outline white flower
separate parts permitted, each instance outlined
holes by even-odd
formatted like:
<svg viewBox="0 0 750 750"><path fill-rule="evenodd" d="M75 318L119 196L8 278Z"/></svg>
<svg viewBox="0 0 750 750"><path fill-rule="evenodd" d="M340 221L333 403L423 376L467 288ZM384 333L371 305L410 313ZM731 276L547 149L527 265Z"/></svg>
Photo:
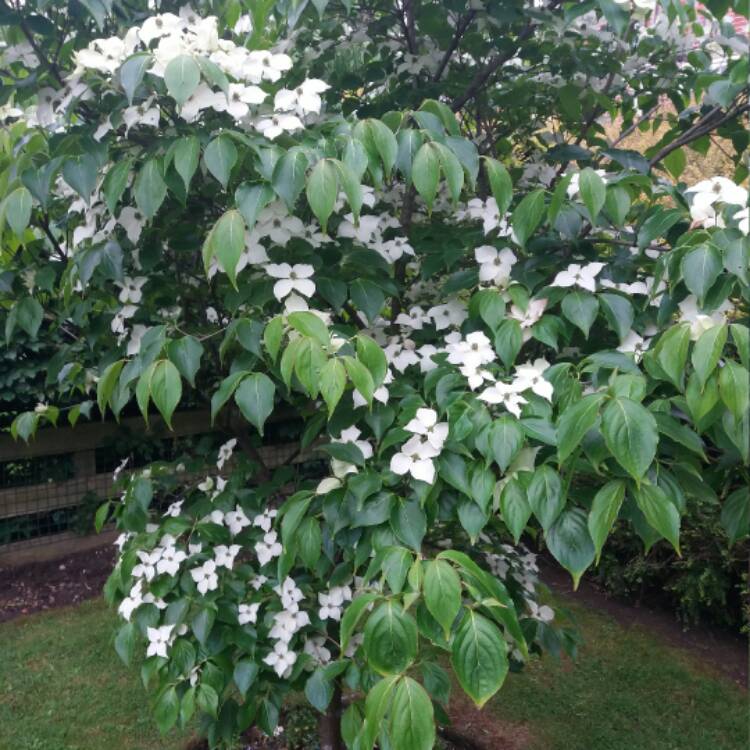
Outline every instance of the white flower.
<svg viewBox="0 0 750 750"><path fill-rule="evenodd" d="M284 642L280 641L274 645L274 650L263 659L264 663L272 667L278 676L282 678L288 675L286 674L291 672L292 668L296 661L297 657L296 653L290 651Z"/></svg>
<svg viewBox="0 0 750 750"><path fill-rule="evenodd" d="M577 286L592 292L596 292L596 277L606 264L598 262L593 262L583 266L576 264L572 264L564 271L559 272L550 286L568 288L566 287Z"/></svg>
<svg viewBox="0 0 750 750"><path fill-rule="evenodd" d="M495 360L496 354L488 337L480 330L467 335L465 339L455 340L451 337L451 341L446 337L447 344L448 360L451 364L461 365L470 369L474 370Z"/></svg>
<svg viewBox="0 0 750 750"><path fill-rule="evenodd" d="M267 265L265 269L268 275L279 280L274 285L274 294L280 302L294 290L306 297L311 297L315 291L315 284L310 278L314 272L313 266L306 264L299 264L291 265L287 263Z"/></svg>
<svg viewBox="0 0 750 750"><path fill-rule="evenodd" d="M691 340L696 341L702 333L717 325L721 325L726 320L726 313L732 309L732 304L727 300L718 308L710 313L703 312L698 306L697 299L694 295L690 295L679 303L680 315L680 322L685 322L690 323Z"/></svg>
<svg viewBox="0 0 750 750"><path fill-rule="evenodd" d="M517 261L515 254L509 248L505 248L499 251L493 246L489 245L484 245L475 249L475 258L480 265L479 272L479 278L481 282L488 282L503 286L509 281L512 267Z"/></svg>
<svg viewBox="0 0 750 750"><path fill-rule="evenodd" d="M341 431L339 438L333 438L331 442L341 443L345 444L350 443L354 444L361 452L364 458L369 460L373 455L373 449L369 442L359 439L361 434L360 430L353 426Z"/></svg>
<svg viewBox="0 0 750 750"><path fill-rule="evenodd" d="M154 39L169 35L182 30L185 24L183 19L171 13L165 13L149 17L142 25L138 34L142 42L147 46Z"/></svg>
<svg viewBox="0 0 750 750"><path fill-rule="evenodd" d="M250 105L256 105L262 103L268 95L260 87L253 85L247 86L243 84L229 84L226 98L219 98L213 103L212 108L216 111L225 111L232 116L235 120L239 120L247 116L250 110Z"/></svg>
<svg viewBox="0 0 750 750"><path fill-rule="evenodd" d="M142 288L148 280L147 277L125 277L123 282L114 282L121 287L121 291L119 295L119 299L121 303L136 305L140 303L142 299Z"/></svg>
<svg viewBox="0 0 750 750"><path fill-rule="evenodd" d="M237 442L237 438L233 438L221 445L218 451L218 457L216 466L218 470L221 470L227 461L230 460Z"/></svg>
<svg viewBox="0 0 750 750"><path fill-rule="evenodd" d="M263 541L255 544L255 549L260 565L263 566L275 558L280 556L282 552L282 546L277 540L277 534L273 530L264 535Z"/></svg>
<svg viewBox="0 0 750 750"><path fill-rule="evenodd" d="M454 298L446 303L435 306L428 310L427 315L431 317L437 330L448 328L450 326L459 326L465 321L468 316L465 305Z"/></svg>
<svg viewBox="0 0 750 750"><path fill-rule="evenodd" d="M405 430L425 437L428 443L438 450L441 450L448 436L449 430L449 426L447 422L437 422L437 412L431 409L425 408L419 408L416 413L416 417L409 421L405 426Z"/></svg>
<svg viewBox="0 0 750 750"><path fill-rule="evenodd" d="M521 406L528 402L524 397L520 395L516 386L507 384L500 382L496 382L484 390L477 398L493 405L501 405L510 413L519 418L521 414Z"/></svg>
<svg viewBox="0 0 750 750"><path fill-rule="evenodd" d="M305 128L302 122L296 115L282 114L276 114L272 116L258 119L253 126L266 137L273 140L285 132L291 132Z"/></svg>
<svg viewBox="0 0 750 750"><path fill-rule="evenodd" d="M235 544L230 546L222 545L217 545L214 550L215 556L215 562L217 567L225 567L230 570L232 569L235 558L241 549L240 545Z"/></svg>
<svg viewBox="0 0 750 750"><path fill-rule="evenodd" d="M320 481L316 488L315 493L317 495L323 495L341 487L342 485L341 480L335 477L327 477Z"/></svg>
<svg viewBox="0 0 750 750"><path fill-rule="evenodd" d="M174 625L165 625L160 627L147 627L147 635L149 642L147 649L146 656L148 657L156 655L165 658L168 656L168 648L172 632Z"/></svg>
<svg viewBox="0 0 750 750"><path fill-rule="evenodd" d="M269 580L265 576L261 575L257 575L252 578L249 584L257 591Z"/></svg>
<svg viewBox="0 0 750 750"><path fill-rule="evenodd" d="M540 299L533 299L528 302L525 312L515 305L510 306L509 317L518 321L521 327L524 342L528 341L531 335L530 329L539 321L543 314L547 303L547 299L544 298Z"/></svg>
<svg viewBox="0 0 750 750"><path fill-rule="evenodd" d="M318 600L320 605L319 614L321 620L331 619L337 621L341 619L344 603L352 599L352 589L348 586L333 587L326 593L322 592L318 594Z"/></svg>
<svg viewBox="0 0 750 750"><path fill-rule="evenodd" d="M274 592L279 596L285 611L295 613L299 611L298 603L304 599L303 593L297 586L295 582L291 577L287 576L281 585L274 587Z"/></svg>
<svg viewBox="0 0 750 750"><path fill-rule="evenodd" d="M528 603L531 618L547 623L550 622L554 619L554 612L551 607L545 605L539 606L535 601L531 600Z"/></svg>
<svg viewBox="0 0 750 750"><path fill-rule="evenodd" d="M257 617L260 604L256 603L246 604L243 603L238 605L238 622L240 625L251 624L255 624L257 620Z"/></svg>
<svg viewBox="0 0 750 750"><path fill-rule="evenodd" d="M118 216L117 223L125 229L127 236L131 243L137 244L142 232L142 229L146 222L145 218L138 209L131 207L124 207Z"/></svg>
<svg viewBox="0 0 750 750"><path fill-rule="evenodd" d="M181 564L187 557L186 552L176 549L173 545L163 549L161 558L156 565L156 569L159 574L167 574L172 577L178 574Z"/></svg>
<svg viewBox="0 0 750 750"><path fill-rule="evenodd" d="M649 341L641 336L633 330L629 330L616 350L625 353L633 353L636 361L640 361L644 352L648 349Z"/></svg>
<svg viewBox="0 0 750 750"><path fill-rule="evenodd" d="M243 528L250 525L250 521L241 507L237 505L234 511L227 512L224 517L224 521L233 537L241 532Z"/></svg>
<svg viewBox="0 0 750 750"><path fill-rule="evenodd" d="M424 323L429 322L430 316L426 314L422 308L418 306L414 306L410 308L408 313L402 312L396 317L395 322L396 324L406 326L415 330L421 330Z"/></svg>
<svg viewBox="0 0 750 750"><path fill-rule="evenodd" d="M253 526L261 528L265 532L269 532L271 528L274 519L277 515L277 510L273 509L266 509L263 513L254 517L253 522Z"/></svg>
<svg viewBox="0 0 750 750"><path fill-rule="evenodd" d="M399 475L411 474L413 478L432 484L435 478L435 468L432 459L438 456L440 451L426 441L422 441L419 435L414 435L401 447L400 451L393 455L390 462L390 470Z"/></svg>
<svg viewBox="0 0 750 750"><path fill-rule="evenodd" d="M266 50L255 50L249 53L248 58L243 68L246 79L255 83L259 83L263 80L267 80L271 82L275 82L279 80L282 73L288 71L292 66L292 60L288 55L280 53L274 54Z"/></svg>
<svg viewBox="0 0 750 750"><path fill-rule="evenodd" d="M553 387L551 383L543 378L543 373L549 368L549 364L545 359L539 358L532 363L528 362L515 368L516 373L513 385L518 391L522 391L530 389L536 394L550 401L552 400L553 391Z"/></svg>
<svg viewBox="0 0 750 750"><path fill-rule="evenodd" d="M204 595L208 592L218 588L218 576L216 572L216 562L213 560L207 560L203 565L190 571L191 575L197 586L198 591Z"/></svg>
<svg viewBox="0 0 750 750"><path fill-rule="evenodd" d="M326 641L324 636L314 636L306 640L304 646L304 652L312 657L317 664L324 665L328 664L331 660L332 656L330 650L324 646Z"/></svg>
<svg viewBox="0 0 750 750"><path fill-rule="evenodd" d="M277 92L274 99L274 109L284 111L295 111L300 117L311 113L319 114L322 104L320 94L330 88L326 83L318 79L308 79L293 90L282 89Z"/></svg>
<svg viewBox="0 0 750 750"><path fill-rule="evenodd" d="M693 207L699 210L716 203L723 203L746 206L748 198L748 191L725 177L718 176L701 181L687 190L686 193L692 195L691 214Z"/></svg>

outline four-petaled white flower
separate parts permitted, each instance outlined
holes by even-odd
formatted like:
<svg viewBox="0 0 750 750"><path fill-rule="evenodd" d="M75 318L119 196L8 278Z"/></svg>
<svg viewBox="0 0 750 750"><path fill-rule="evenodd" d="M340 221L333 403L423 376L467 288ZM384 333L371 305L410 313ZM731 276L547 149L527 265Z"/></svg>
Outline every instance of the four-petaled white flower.
<svg viewBox="0 0 750 750"><path fill-rule="evenodd" d="M632 353L636 361L640 361L644 352L648 349L649 344L649 340L643 337L633 330L630 329L617 348L618 351L625 353Z"/></svg>
<svg viewBox="0 0 750 750"><path fill-rule="evenodd" d="M123 282L116 282L117 285L121 287L121 291L119 295L119 301L124 304L138 305L142 299L142 288L148 280L146 277L125 277Z"/></svg>
<svg viewBox="0 0 750 750"><path fill-rule="evenodd" d="M280 556L282 552L282 545L277 541L278 537L276 531L270 531L264 535L263 541L256 543L254 548L258 557L259 564L263 566L275 558Z"/></svg>
<svg viewBox="0 0 750 750"><path fill-rule="evenodd" d="M504 248L499 251L493 246L489 245L484 245L475 249L475 258L480 265L479 272L479 281L486 283L491 283L501 286L506 286L509 281L512 268L517 259L514 253L508 248Z"/></svg>
<svg viewBox="0 0 750 750"><path fill-rule="evenodd" d="M190 571L192 577L196 584L198 591L204 595L208 592L218 588L218 576L216 572L217 566L215 560L208 560L200 566Z"/></svg>
<svg viewBox="0 0 750 750"><path fill-rule="evenodd" d="M291 265L287 263L269 264L264 268L268 275L279 280L275 283L273 291L276 298L280 301L296 290L305 297L311 297L315 292L315 285L311 278L314 272L313 266L306 264L299 264Z"/></svg>
<svg viewBox="0 0 750 750"><path fill-rule="evenodd" d="M174 625L165 625L158 627L147 627L147 635L149 642L146 653L147 657L156 655L164 658L168 658L168 649Z"/></svg>
<svg viewBox="0 0 750 750"><path fill-rule="evenodd" d="M217 545L214 550L216 566L219 567L225 567L230 570L232 569L235 558L241 549L241 545L229 545L231 546L221 545Z"/></svg>
<svg viewBox="0 0 750 750"><path fill-rule="evenodd" d="M425 408L421 408L417 410L415 418L411 419L405 426L405 430L424 437L430 445L437 450L441 450L448 436L449 430L449 426L447 422L437 422L437 412L432 409Z"/></svg>
<svg viewBox="0 0 750 750"><path fill-rule="evenodd" d="M181 564L187 557L185 552L172 546L168 546L162 551L160 560L156 564L157 573L162 574L166 573L170 576L176 576L179 571Z"/></svg>
<svg viewBox="0 0 750 750"><path fill-rule="evenodd" d="M433 321L436 329L439 330L454 326L458 327L467 319L468 313L464 304L457 300L453 299L445 303L433 307L428 310L427 314Z"/></svg>
<svg viewBox="0 0 750 750"><path fill-rule="evenodd" d="M251 624L256 624L258 612L260 606L259 602L250 604L242 603L238 607L238 622L240 625Z"/></svg>
<svg viewBox="0 0 750 750"><path fill-rule="evenodd" d="M552 400L553 391L553 387L551 383L543 378L543 373L549 368L549 364L544 358L538 358L532 363L528 362L515 368L516 374L514 381L514 386L521 392L530 389L537 395L550 401Z"/></svg>
<svg viewBox="0 0 750 750"><path fill-rule="evenodd" d="M436 448L426 440L422 440L419 435L415 435L402 445L400 451L393 455L390 462L390 470L399 475L411 474L412 478L431 484L435 481L435 467L432 459L440 455L440 450Z"/></svg>
<svg viewBox="0 0 750 750"><path fill-rule="evenodd" d="M273 140L285 132L291 132L305 128L302 122L296 115L284 114L274 114L273 116L262 118L255 122L254 127L266 137Z"/></svg>
<svg viewBox="0 0 750 750"><path fill-rule="evenodd" d="M507 384L497 381L484 390L477 398L493 405L501 405L510 413L518 418L521 414L521 407L528 401L518 392L518 388L513 384Z"/></svg>
<svg viewBox="0 0 750 750"><path fill-rule="evenodd" d="M283 641L279 641L274 645L274 650L263 659L264 663L272 667L278 676L282 678L292 671L291 670L296 661L297 657L296 653L290 650Z"/></svg>
<svg viewBox="0 0 750 750"><path fill-rule="evenodd" d="M224 517L224 521L233 537L240 533L242 529L250 525L250 521L241 507L237 505L234 511L227 512Z"/></svg>
<svg viewBox="0 0 750 750"><path fill-rule="evenodd" d="M577 286L592 292L596 292L596 277L606 264L599 262L593 262L583 266L576 264L570 264L566 270L558 273L551 285L554 287L568 287Z"/></svg>
<svg viewBox="0 0 750 750"><path fill-rule="evenodd" d="M311 113L320 114L322 103L320 94L329 89L329 85L319 79L307 79L294 89L282 89L277 92L274 99L274 109L278 111L295 111L300 117Z"/></svg>

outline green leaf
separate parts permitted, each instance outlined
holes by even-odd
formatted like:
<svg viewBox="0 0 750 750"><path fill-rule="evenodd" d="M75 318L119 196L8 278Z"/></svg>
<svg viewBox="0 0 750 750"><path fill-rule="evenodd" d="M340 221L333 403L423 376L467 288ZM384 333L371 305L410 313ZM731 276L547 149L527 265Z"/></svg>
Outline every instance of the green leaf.
<svg viewBox="0 0 750 750"><path fill-rule="evenodd" d="M116 210L117 205L127 185L130 170L133 162L132 159L124 158L117 162L108 172L102 184L102 191L110 214L114 215Z"/></svg>
<svg viewBox="0 0 750 750"><path fill-rule="evenodd" d="M661 487L643 482L636 488L634 494L637 505L644 515L649 525L672 544L676 551L680 554L679 541L680 517L678 509L670 500Z"/></svg>
<svg viewBox="0 0 750 750"><path fill-rule="evenodd" d="M585 512L579 508L567 508L558 518L545 535L545 541L550 552L555 558L572 576L576 589L584 571L590 566L595 557L596 551L587 527L587 520Z"/></svg>
<svg viewBox="0 0 750 750"><path fill-rule="evenodd" d="M109 404L116 385L126 360L118 360L107 367L99 379L97 386L97 403L102 418L104 418L107 404Z"/></svg>
<svg viewBox="0 0 750 750"><path fill-rule="evenodd" d="M32 197L30 191L25 187L18 187L8 195L4 202L4 213L10 227L16 236L21 239L29 223L31 217L32 203Z"/></svg>
<svg viewBox="0 0 750 750"><path fill-rule="evenodd" d="M729 537L731 545L750 534L750 489L746 486L738 489L729 495L724 502L721 512L721 523Z"/></svg>
<svg viewBox="0 0 750 750"><path fill-rule="evenodd" d="M240 382L248 373L245 371L238 371L233 373L223 380L218 388L211 397L211 422L213 423L218 413L221 409L232 396L237 388Z"/></svg>
<svg viewBox="0 0 750 750"><path fill-rule="evenodd" d="M274 190L285 202L290 210L293 210L297 199L305 185L305 172L309 161L300 149L291 149L282 156L275 165L272 177L272 186Z"/></svg>
<svg viewBox="0 0 750 750"><path fill-rule="evenodd" d="M365 706L365 720L361 735L356 739L360 740L358 750L372 750L373 745L381 730L383 721L393 700L393 689L401 678L398 674L383 678L372 687L367 695Z"/></svg>
<svg viewBox="0 0 750 750"><path fill-rule="evenodd" d="M500 497L500 508L504 522L516 542L518 542L532 513L526 494L521 484L516 478L512 478L503 487Z"/></svg>
<svg viewBox="0 0 750 750"><path fill-rule="evenodd" d="M169 358L175 365L182 376L189 382L192 387L195 387L195 376L199 368L201 358L205 349L198 340L191 336L186 336L170 342L168 346L168 354Z"/></svg>
<svg viewBox="0 0 750 750"><path fill-rule="evenodd" d="M149 53L138 53L131 56L123 62L118 71L118 75L119 81L127 97L129 105L132 105L134 96L137 89L141 83L147 70L153 63L153 56Z"/></svg>
<svg viewBox="0 0 750 750"><path fill-rule="evenodd" d="M185 136L176 141L173 154L174 164L175 169L184 182L186 193L189 189L190 183L199 163L200 151L200 140L195 136Z"/></svg>
<svg viewBox="0 0 750 750"><path fill-rule="evenodd" d="M511 367L514 363L519 352L523 344L523 334L520 323L517 320L508 318L503 321L498 328L494 341L494 347L506 368Z"/></svg>
<svg viewBox="0 0 750 750"><path fill-rule="evenodd" d="M561 305L561 309L564 316L581 330L586 338L588 338L590 330L598 314L599 307L599 303L596 297L588 292L580 291L574 291L567 294L563 299Z"/></svg>
<svg viewBox="0 0 750 750"><path fill-rule="evenodd" d="M364 647L368 661L368 666L377 672L384 675L401 673L416 659L417 648L417 626L413 618L404 612L400 605L392 601L387 601L379 605L368 618L364 632Z"/></svg>
<svg viewBox="0 0 750 750"><path fill-rule="evenodd" d="M713 244L703 244L689 250L682 258L681 269L685 284L688 288L699 299L699 304L703 304L706 294L717 279L723 268L721 253Z"/></svg>
<svg viewBox="0 0 750 750"><path fill-rule="evenodd" d="M356 348L358 360L364 364L370 372L372 376L373 382L375 388L379 387L384 381L387 371L387 360L382 348L371 338L363 334L357 334L356 339Z"/></svg>
<svg viewBox="0 0 750 750"><path fill-rule="evenodd" d="M162 175L160 163L157 159L151 159L144 164L136 178L134 188L134 193L137 206L146 219L150 219L156 214L166 196L167 188Z"/></svg>
<svg viewBox="0 0 750 750"><path fill-rule="evenodd" d="M241 383L235 393L235 400L245 418L258 429L262 436L264 423L273 410L275 393L275 384L263 373L250 373Z"/></svg>
<svg viewBox="0 0 750 750"><path fill-rule="evenodd" d="M512 201L513 195L513 188L511 178L506 168L500 163L493 158L485 157L484 162L492 193L497 205L499 216L504 216Z"/></svg>
<svg viewBox="0 0 750 750"><path fill-rule="evenodd" d="M502 472L506 470L522 447L525 436L522 428L516 419L510 416L503 416L495 421L492 425L489 432L490 449L495 460Z"/></svg>
<svg viewBox="0 0 750 750"><path fill-rule="evenodd" d="M432 615L443 628L447 640L450 636L450 631L461 607L461 583L458 575L450 564L440 559L427 562L424 579L424 592L425 604Z"/></svg>
<svg viewBox="0 0 750 750"><path fill-rule="evenodd" d="M606 186L600 175L598 175L591 167L587 167L580 172L579 179L579 188L582 199L589 213L590 220L592 224L596 224L596 218L604 205L606 196Z"/></svg>
<svg viewBox="0 0 750 750"><path fill-rule="evenodd" d="M226 191L231 172L237 162L238 156L237 149L232 139L226 135L221 135L212 140L206 147L204 153L204 161L207 169L220 183Z"/></svg>
<svg viewBox="0 0 750 750"><path fill-rule="evenodd" d="M305 696L310 704L323 714L329 705L333 695L333 685L331 681L326 678L324 668L318 667L306 681L304 690Z"/></svg>
<svg viewBox="0 0 750 750"><path fill-rule="evenodd" d="M333 160L339 175L339 179L343 190L346 196L356 224L359 220L363 199L362 188L358 175L346 164L338 160Z"/></svg>
<svg viewBox="0 0 750 750"><path fill-rule="evenodd" d="M620 340L623 341L631 330L634 317L634 312L631 303L624 297L618 294L606 293L600 293L598 296L603 310L611 327L617 334Z"/></svg>
<svg viewBox="0 0 750 750"><path fill-rule="evenodd" d="M392 594L400 594L408 572L413 562L413 556L411 552L403 547L392 547L387 549L383 558L381 569Z"/></svg>
<svg viewBox="0 0 750 750"><path fill-rule="evenodd" d="M727 359L721 369L719 376L719 390L722 401L737 420L741 419L746 416L750 405L750 372L734 361Z"/></svg>
<svg viewBox="0 0 750 750"><path fill-rule="evenodd" d="M243 183L235 190L235 200L240 211L245 221L248 231L252 231L258 216L265 206L273 199L274 195L273 190L267 184L253 184Z"/></svg>
<svg viewBox="0 0 750 750"><path fill-rule="evenodd" d="M472 610L467 610L465 615L453 640L451 651L451 663L461 686L477 706L481 707L500 689L508 672L507 646L498 628L488 619Z"/></svg>
<svg viewBox="0 0 750 750"><path fill-rule="evenodd" d="M464 170L455 154L446 146L440 143L434 143L439 155L441 168L445 176L449 191L455 204L460 197L464 182Z"/></svg>
<svg viewBox="0 0 750 750"><path fill-rule="evenodd" d="M414 159L412 167L412 179L415 187L431 211L434 199L438 188L440 169L440 157L432 141L421 146Z"/></svg>
<svg viewBox="0 0 750 750"><path fill-rule="evenodd" d="M395 136L389 127L379 120L371 119L367 121L369 133L376 150L382 161L386 178L390 175L391 170L395 164L398 150L398 144Z"/></svg>
<svg viewBox="0 0 750 750"><path fill-rule="evenodd" d="M547 464L536 469L527 489L527 498L529 506L544 530L546 532L562 511L565 506L565 498L559 474Z"/></svg>
<svg viewBox="0 0 750 750"><path fill-rule="evenodd" d="M329 419L333 413L343 394L346 386L346 370L341 360L336 358L331 358L325 365L320 372L320 392L328 408Z"/></svg>
<svg viewBox="0 0 750 750"><path fill-rule="evenodd" d="M193 93L200 82L200 67L192 55L182 54L170 60L164 71L164 79L168 92L175 100L178 106L182 106Z"/></svg>
<svg viewBox="0 0 750 750"><path fill-rule="evenodd" d="M596 563L598 564L603 545L617 518L625 495L625 483L620 480L615 480L608 483L598 491L593 500L587 523L588 529L596 551Z"/></svg>
<svg viewBox="0 0 750 750"><path fill-rule="evenodd" d="M30 338L36 339L40 327L43 320L43 309L40 303L34 297L23 297L13 306L12 310L15 316L15 321L18 326L28 334Z"/></svg>
<svg viewBox="0 0 750 750"><path fill-rule="evenodd" d="M724 323L705 330L696 341L691 357L691 361L701 386L705 385L709 377L715 370L721 356L728 337L728 328Z"/></svg>
<svg viewBox="0 0 750 750"><path fill-rule="evenodd" d="M267 323L263 335L263 342L272 360L276 360L279 351L284 329L284 323L281 316L277 316Z"/></svg>
<svg viewBox="0 0 750 750"><path fill-rule="evenodd" d="M167 686L160 694L156 702L154 710L154 718L161 734L166 734L173 727L177 720L179 714L180 702L175 689L173 686Z"/></svg>
<svg viewBox="0 0 750 750"><path fill-rule="evenodd" d="M519 245L523 247L540 224L544 216L545 210L545 191L541 188L526 195L521 201L513 212L511 219L512 228Z"/></svg>
<svg viewBox="0 0 750 750"><path fill-rule="evenodd" d="M179 371L170 360L160 360L155 367L150 382L150 394L151 398L167 424L171 428L171 421L172 415L182 396L182 385Z"/></svg>
<svg viewBox="0 0 750 750"><path fill-rule="evenodd" d="M306 192L308 202L314 214L319 221L323 232L327 234L327 222L333 211L338 194L339 186L338 171L332 159L321 159L315 166L307 179Z"/></svg>
<svg viewBox="0 0 750 750"><path fill-rule="evenodd" d="M417 552L420 551L427 527L426 515L417 498L401 501L395 504L391 512L391 527L398 538Z"/></svg>
<svg viewBox="0 0 750 750"><path fill-rule="evenodd" d="M690 324L685 324L672 326L662 335L653 351L653 357L666 377L680 390L682 390L690 341Z"/></svg>
<svg viewBox="0 0 750 750"><path fill-rule="evenodd" d="M321 556L322 544L322 536L319 522L313 518L307 518L302 521L297 532L296 541L298 554L304 565L310 570L314 570L317 563Z"/></svg>
<svg viewBox="0 0 750 750"><path fill-rule="evenodd" d="M298 311L288 315L287 320L290 325L305 336L311 338L324 347L330 345L330 335L327 326L318 315L308 311Z"/></svg>
<svg viewBox="0 0 750 750"><path fill-rule="evenodd" d="M406 676L397 685L390 709L390 715L389 736L393 750L430 750L434 747L436 736L435 721L432 703L429 696L422 686L410 677Z"/></svg>
<svg viewBox="0 0 750 750"><path fill-rule="evenodd" d="M607 447L618 462L637 482L641 479L655 458L658 441L658 434L656 422L652 414L640 404L627 398L615 398L605 408L602 417L602 431Z"/></svg>
<svg viewBox="0 0 750 750"><path fill-rule="evenodd" d="M385 302L385 295L382 289L376 284L368 279L358 278L353 281L350 285L350 295L352 301L358 309L364 313L369 321L373 321L380 312Z"/></svg>
<svg viewBox="0 0 750 750"><path fill-rule="evenodd" d="M114 642L114 646L117 654L126 666L130 666L134 652L137 638L137 632L135 622L127 622L118 631L117 635Z"/></svg>
<svg viewBox="0 0 750 750"><path fill-rule="evenodd" d="M607 188L604 208L606 213L616 227L621 227L624 225L631 207L631 200L630 195L626 188L617 185L613 185Z"/></svg>
<svg viewBox="0 0 750 750"><path fill-rule="evenodd" d="M236 289L236 270L241 256L245 249L245 225L242 216L238 210L231 209L222 215L212 230L209 240L211 248L211 256L215 255L232 284Z"/></svg>
<svg viewBox="0 0 750 750"><path fill-rule="evenodd" d="M234 668L233 675L233 679L240 693L245 696L248 690L255 680L259 671L258 665L251 658L245 658L237 662Z"/></svg>
<svg viewBox="0 0 750 750"><path fill-rule="evenodd" d="M562 463L577 449L587 432L596 424L600 406L604 398L603 394L596 393L584 396L581 400L566 408L560 416L557 424L558 452L558 463Z"/></svg>
<svg viewBox="0 0 750 750"><path fill-rule="evenodd" d="M346 608L342 617L340 630L341 646L342 653L346 651L349 645L352 636L360 620L365 613L367 609L375 600L379 598L379 595L374 593L364 593L355 597L351 603Z"/></svg>
<svg viewBox="0 0 750 750"><path fill-rule="evenodd" d="M89 154L71 158L65 161L62 172L65 180L84 200L88 205L90 202L90 198L93 191L96 186L97 172L97 162L93 155Z"/></svg>

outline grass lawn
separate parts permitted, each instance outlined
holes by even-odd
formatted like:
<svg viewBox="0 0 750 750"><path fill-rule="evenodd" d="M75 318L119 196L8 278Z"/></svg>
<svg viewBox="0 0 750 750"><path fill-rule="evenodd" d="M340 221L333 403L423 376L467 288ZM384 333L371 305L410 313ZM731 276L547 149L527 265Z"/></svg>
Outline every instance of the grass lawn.
<svg viewBox="0 0 750 750"><path fill-rule="evenodd" d="M572 604L585 643L577 664L549 659L532 665L524 674L511 676L502 691L487 708L505 725L524 727L524 750L737 750L748 746L747 695L724 678L713 675L687 655L636 629L624 629L610 618ZM111 647L114 617L101 602L89 602L78 607L19 619L0 626L3 658L0 662L0 749L18 750L180 750L185 737L160 739L150 720L137 669L125 669Z"/></svg>

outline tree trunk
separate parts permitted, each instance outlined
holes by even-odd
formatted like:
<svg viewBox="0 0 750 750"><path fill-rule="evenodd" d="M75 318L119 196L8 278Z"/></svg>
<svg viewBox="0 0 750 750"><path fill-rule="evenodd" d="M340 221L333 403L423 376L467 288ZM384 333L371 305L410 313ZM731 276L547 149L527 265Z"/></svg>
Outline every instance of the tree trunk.
<svg viewBox="0 0 750 750"><path fill-rule="evenodd" d="M335 685L333 695L327 711L319 720L319 728L320 750L344 750L344 745L341 733L342 695L340 686L337 681Z"/></svg>

